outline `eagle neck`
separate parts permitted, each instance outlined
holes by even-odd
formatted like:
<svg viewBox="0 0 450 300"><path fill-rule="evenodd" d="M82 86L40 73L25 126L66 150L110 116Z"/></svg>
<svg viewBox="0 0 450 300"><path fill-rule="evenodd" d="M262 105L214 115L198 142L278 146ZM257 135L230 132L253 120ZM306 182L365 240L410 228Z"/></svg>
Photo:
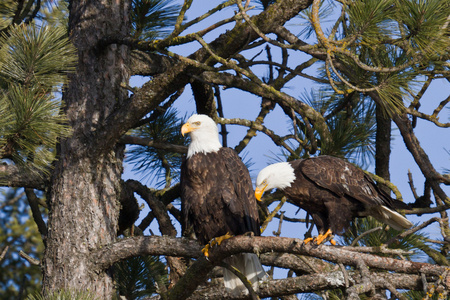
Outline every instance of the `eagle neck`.
<svg viewBox="0 0 450 300"><path fill-rule="evenodd" d="M222 145L217 137L203 138L201 139L196 137L195 135L191 135L191 142L188 148L187 157L188 158L189 158L193 155L199 153L207 154L208 153L218 152L222 146Z"/></svg>
<svg viewBox="0 0 450 300"><path fill-rule="evenodd" d="M284 162L280 163L275 165L277 165L274 169L276 173L276 176L274 176L273 183L274 187L275 187L282 190L286 188L289 188L296 178L295 174L294 169L290 163L288 162Z"/></svg>

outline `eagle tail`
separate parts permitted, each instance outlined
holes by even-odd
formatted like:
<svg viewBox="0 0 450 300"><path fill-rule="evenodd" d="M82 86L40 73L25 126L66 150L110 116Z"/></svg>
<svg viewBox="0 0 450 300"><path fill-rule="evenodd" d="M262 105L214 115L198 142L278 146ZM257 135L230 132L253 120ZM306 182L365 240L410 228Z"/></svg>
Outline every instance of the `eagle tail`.
<svg viewBox="0 0 450 300"><path fill-rule="evenodd" d="M381 206L377 207L376 212L373 216L380 221L388 225L397 230L402 230L407 229L413 226L413 224L407 219L399 213L386 207L387 206Z"/></svg>
<svg viewBox="0 0 450 300"><path fill-rule="evenodd" d="M245 275L252 285L254 290L257 291L259 287L259 281L266 280L268 276L264 270L261 264L257 255L253 253L241 253L227 258L224 261L232 266L236 268L244 275ZM223 268L225 289L234 295L238 295L242 293L247 291L247 289L240 279L234 274L226 268Z"/></svg>

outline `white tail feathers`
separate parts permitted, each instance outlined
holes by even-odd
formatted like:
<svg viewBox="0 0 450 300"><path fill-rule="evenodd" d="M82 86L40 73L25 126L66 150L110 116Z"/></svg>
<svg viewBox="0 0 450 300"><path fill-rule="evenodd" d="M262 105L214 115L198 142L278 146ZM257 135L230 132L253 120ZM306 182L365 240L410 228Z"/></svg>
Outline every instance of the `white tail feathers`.
<svg viewBox="0 0 450 300"><path fill-rule="evenodd" d="M413 226L413 224L403 216L397 212L394 211L384 206L378 206L376 209L376 213L372 214L375 218L397 230L402 230L407 229Z"/></svg>
<svg viewBox="0 0 450 300"><path fill-rule="evenodd" d="M266 280L268 276L264 270L261 264L257 255L253 253L242 253L226 258L224 261L238 269L252 284L254 290L257 291L259 287L259 281ZM244 292L248 291L244 284L239 278L226 268L223 268L225 289L229 292L236 296Z"/></svg>

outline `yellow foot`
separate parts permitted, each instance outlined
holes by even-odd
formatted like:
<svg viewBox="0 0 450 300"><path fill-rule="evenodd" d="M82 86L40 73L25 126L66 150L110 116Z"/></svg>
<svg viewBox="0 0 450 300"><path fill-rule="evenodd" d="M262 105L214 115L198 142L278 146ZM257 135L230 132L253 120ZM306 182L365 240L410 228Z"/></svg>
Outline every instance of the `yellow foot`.
<svg viewBox="0 0 450 300"><path fill-rule="evenodd" d="M313 238L308 238L304 240L304 244L307 244L312 241L316 244L319 245L325 241L329 238L333 236L332 232L329 228L328 231L324 234L319 234L317 237ZM336 245L336 241L335 241L332 239L329 240L332 245Z"/></svg>
<svg viewBox="0 0 450 300"><path fill-rule="evenodd" d="M326 233L322 235L323 234L319 234L315 240L316 244L319 245L328 238L332 236L332 234L331 229L328 229Z"/></svg>
<svg viewBox="0 0 450 300"><path fill-rule="evenodd" d="M207 257L209 257L209 251L211 248L212 247L216 245L220 245L223 241L232 237L234 236L229 233L228 231L225 235L218 237L214 238L202 249L202 253Z"/></svg>
<svg viewBox="0 0 450 300"><path fill-rule="evenodd" d="M215 244L219 245L225 240L230 238L234 236L232 235L228 232L224 235L219 237L217 237L212 239L209 244L210 244L211 247L217 245Z"/></svg>
<svg viewBox="0 0 450 300"><path fill-rule="evenodd" d="M204 255L204 256L208 258L209 256L209 254L210 244L206 244L208 245L204 245L206 246L201 250Z"/></svg>
<svg viewBox="0 0 450 300"><path fill-rule="evenodd" d="M311 237L309 238L308 238L304 240L304 244L307 244L313 240L313 238Z"/></svg>

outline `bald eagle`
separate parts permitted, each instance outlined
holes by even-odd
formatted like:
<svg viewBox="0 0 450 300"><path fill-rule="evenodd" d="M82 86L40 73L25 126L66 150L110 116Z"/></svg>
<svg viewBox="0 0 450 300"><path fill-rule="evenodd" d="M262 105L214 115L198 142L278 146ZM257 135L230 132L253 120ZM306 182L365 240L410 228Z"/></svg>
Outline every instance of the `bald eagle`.
<svg viewBox="0 0 450 300"><path fill-rule="evenodd" d="M206 115L192 115L182 127L182 134L190 133L191 140L186 158L182 163L180 180L183 223L183 232L191 224L197 239L204 245L207 244L204 249L204 254L208 255L209 242L214 239L220 241L232 235L240 235L251 232L256 236L260 236L260 227L256 201L252 183L249 172L236 152L232 149L222 146L219 140L218 129L214 121ZM243 273L257 290L259 280L265 278L266 274L256 254L252 253L243 253L227 258L226 262L235 267ZM227 290L236 294L247 290L240 279L228 270L224 268L224 283Z"/></svg>
<svg viewBox="0 0 450 300"><path fill-rule="evenodd" d="M259 201L263 193L274 188L281 190L292 203L305 210L312 218L320 235L314 240L318 245L334 233L342 235L349 226L351 221L357 217L371 216L395 229L400 230L410 228L413 224L394 209L408 209L407 204L392 198L382 190L378 188L374 181L360 169L342 159L329 156L319 156L319 157L272 164L261 170L257 177L255 195ZM311 241L307 238L306 242Z"/></svg>

